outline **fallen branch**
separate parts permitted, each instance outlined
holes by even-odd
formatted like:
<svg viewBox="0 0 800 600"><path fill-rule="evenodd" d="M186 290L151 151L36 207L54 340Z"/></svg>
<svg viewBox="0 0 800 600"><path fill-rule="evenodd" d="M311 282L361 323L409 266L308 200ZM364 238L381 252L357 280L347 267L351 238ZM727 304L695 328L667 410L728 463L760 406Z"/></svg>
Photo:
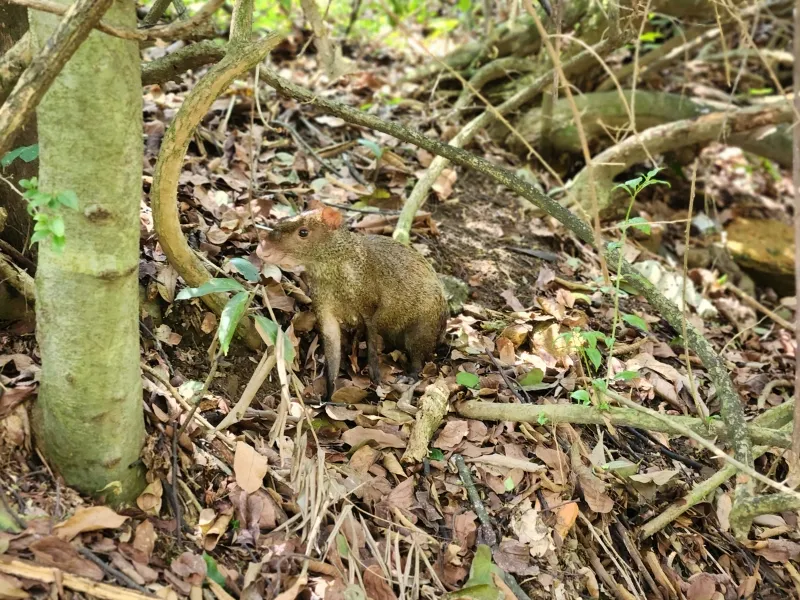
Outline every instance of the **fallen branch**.
<svg viewBox="0 0 800 600"><path fill-rule="evenodd" d="M651 536L661 530L693 507L702 502L716 489L736 474L736 468L730 465L726 465L716 473L704 481L696 483L688 494L665 509L661 510L658 515L643 525L639 530L639 536L643 539ZM754 419L752 425L773 429L777 429L788 436L791 431L790 421L791 422L795 402L792 400L763 413ZM756 446L753 450L754 458L758 458L769 450L771 446Z"/></svg>
<svg viewBox="0 0 800 600"><path fill-rule="evenodd" d="M595 190L598 197L598 207L601 212L616 207L615 199L629 196L622 191L615 197L613 190L615 177L634 164L642 162L650 155L661 154L693 144L706 143L721 138L724 143L729 136L753 131L762 127L791 122L793 118L792 106L788 102L762 106L745 108L728 112L722 111L657 126L642 131L603 151L593 159L592 178L585 167L575 177L570 188L569 204L576 203L588 211L589 203L588 190Z"/></svg>
<svg viewBox="0 0 800 600"><path fill-rule="evenodd" d="M252 16L242 4L248 4L243 0L236 4L232 20L231 37L225 57L202 77L187 95L164 136L158 159L154 170L151 199L155 230L158 234L160 243L166 255L188 286L197 287L210 280L211 276L201 261L190 248L181 230L177 201L178 181L187 149L196 128L217 98L235 79L255 66L283 39L281 35L274 33L259 41L250 44ZM261 347L262 341L250 318L243 317L236 330L250 347L256 349ZM202 296L203 302L219 316L222 312L228 297L220 294Z"/></svg>
<svg viewBox="0 0 800 600"><path fill-rule="evenodd" d="M449 388L444 379L441 378L427 387L418 404L419 409L415 416L415 420L406 449L401 459L401 464L421 462L428 455L430 439L438 428L447 412L449 395Z"/></svg>
<svg viewBox="0 0 800 600"><path fill-rule="evenodd" d="M179 39L190 33L206 20L224 4L224 0L209 0L195 15L184 21L176 21L167 25L143 29L134 30L109 24L101 21L93 25L101 32L123 39L140 41ZM63 16L71 7L59 4L50 0L6 0L12 3L32 9Z"/></svg>
<svg viewBox="0 0 800 600"><path fill-rule="evenodd" d="M693 417L664 415L665 420L628 408L610 408L606 410L575 404L550 404L546 405L497 403L470 400L455 404L456 411L461 417L487 421L506 421L536 424L543 422L555 424L564 423L590 425L612 425L616 427L630 427L680 436L687 429L707 439L719 438L729 442L733 442L724 423L717 420L706 421ZM747 425L746 435L756 443L773 447L789 448L791 442L790 437L772 429L754 425Z"/></svg>
<svg viewBox="0 0 800 600"><path fill-rule="evenodd" d="M35 581L59 587L63 587L85 595L103 600L151 600L156 595L148 595L124 588L98 582L63 571L57 568L40 566L24 561L0 556L0 573L16 578ZM29 596L20 585L18 591L19 595L14 597L24 598ZM14 591L4 588L9 592Z"/></svg>
<svg viewBox="0 0 800 600"><path fill-rule="evenodd" d="M79 0L65 8L65 16L22 74L0 110L0 156L5 155L12 147L17 130L25 125L41 99L63 67L112 4L112 0Z"/></svg>
<svg viewBox="0 0 800 600"><path fill-rule="evenodd" d="M33 278L27 273L8 260L4 254L0 251L0 281L8 284L13 288L18 291L23 298L32 305L35 303L35 287Z"/></svg>

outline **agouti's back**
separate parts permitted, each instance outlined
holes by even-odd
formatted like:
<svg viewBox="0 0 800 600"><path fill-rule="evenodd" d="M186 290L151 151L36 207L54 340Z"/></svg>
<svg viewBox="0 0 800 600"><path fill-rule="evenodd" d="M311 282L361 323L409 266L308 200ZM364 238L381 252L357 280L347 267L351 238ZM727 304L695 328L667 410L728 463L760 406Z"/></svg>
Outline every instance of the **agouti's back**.
<svg viewBox="0 0 800 600"><path fill-rule="evenodd" d="M448 314L448 308L443 288L436 273L426 259L415 250L385 236L356 234L342 227L342 216L337 210L326 207L280 221L262 244L262 257L271 262L290 266L302 265L306 268L313 303L323 341L328 367L328 393L333 393L333 381L338 373L341 350L341 326L366 328L371 378L378 383L377 335L382 337L386 345L403 349L408 356L411 374L416 374L424 361L432 355L443 336Z"/></svg>

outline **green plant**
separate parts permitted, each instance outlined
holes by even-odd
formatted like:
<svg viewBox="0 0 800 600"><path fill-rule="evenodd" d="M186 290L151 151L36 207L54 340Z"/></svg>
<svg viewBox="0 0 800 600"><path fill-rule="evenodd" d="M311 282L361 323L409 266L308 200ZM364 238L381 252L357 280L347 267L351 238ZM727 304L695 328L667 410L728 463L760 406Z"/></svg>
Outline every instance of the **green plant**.
<svg viewBox="0 0 800 600"><path fill-rule="evenodd" d="M5 168L9 166L14 160L19 159L27 163L31 162L37 158L39 154L39 144L34 144L32 145L19 147L9 152L0 159L0 167Z"/></svg>
<svg viewBox="0 0 800 600"><path fill-rule="evenodd" d="M46 193L39 190L37 177L20 180L19 185L25 190L22 195L27 202L27 211L34 220L34 231L30 241L31 245L48 240L52 243L53 249L57 252L62 252L66 242L64 221L60 210L65 207L74 210L78 210L78 198L74 191L65 191L54 193Z"/></svg>
<svg viewBox="0 0 800 600"><path fill-rule="evenodd" d="M235 292L223 309L216 335L223 353L227 355L236 328L249 307L256 293L255 289L249 290L234 278L214 278L195 288L185 288L176 295L176 300L181 300L201 297L209 294ZM272 345L277 345L279 335L283 341L283 357L287 365L291 365L294 361L295 355L294 347L286 334L276 322L258 314L255 318L257 324L266 335ZM233 258L228 262L249 282L254 284L260 282L260 272L252 263L242 258Z"/></svg>

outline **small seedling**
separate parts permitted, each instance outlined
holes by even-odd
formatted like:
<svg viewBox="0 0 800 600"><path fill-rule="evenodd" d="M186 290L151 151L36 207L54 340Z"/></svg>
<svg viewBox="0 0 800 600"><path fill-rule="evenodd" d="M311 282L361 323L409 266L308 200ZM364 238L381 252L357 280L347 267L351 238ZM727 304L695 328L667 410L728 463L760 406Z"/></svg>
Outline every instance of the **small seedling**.
<svg viewBox="0 0 800 600"><path fill-rule="evenodd" d="M39 190L37 177L32 178L20 180L19 185L25 190L22 196L27 202L27 211L34 220L34 231L30 241L30 245L44 241L50 241L55 252L62 252L66 243L65 230L65 224L60 211L64 208L78 210L78 198L74 191L66 191L55 193L46 193Z"/></svg>

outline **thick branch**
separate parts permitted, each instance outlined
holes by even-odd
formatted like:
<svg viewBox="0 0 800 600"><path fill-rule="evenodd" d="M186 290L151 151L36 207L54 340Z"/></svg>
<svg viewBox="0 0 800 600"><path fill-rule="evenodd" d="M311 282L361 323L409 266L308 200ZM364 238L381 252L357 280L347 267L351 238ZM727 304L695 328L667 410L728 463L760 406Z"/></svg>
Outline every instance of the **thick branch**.
<svg viewBox="0 0 800 600"><path fill-rule="evenodd" d="M142 41L161 39L180 39L193 31L218 9L222 6L225 0L210 0L192 17L184 21L176 21L167 25L137 30L120 27L103 22L95 23L96 28L105 33L122 39ZM69 7L47 0L7 0L17 4L32 9L53 14L64 15Z"/></svg>
<svg viewBox="0 0 800 600"><path fill-rule="evenodd" d="M151 62L142 64L142 85L160 84L172 80L178 80L183 73L189 70L195 70L205 65L218 62L225 56L226 47L213 40L208 40L186 46Z"/></svg>
<svg viewBox="0 0 800 600"><path fill-rule="evenodd" d="M79 0L69 6L63 19L20 77L16 85L0 109L0 156L5 155L12 147L17 130L25 124L43 96L63 67L112 4L112 0Z"/></svg>
<svg viewBox="0 0 800 600"><path fill-rule="evenodd" d="M552 424L562 423L625 426L677 435L683 434L680 427L687 428L708 439L719 438L731 443L732 438L724 424L716 420L710 420L707 425L703 419L685 416L669 416L669 420L675 423L675 426L642 412L627 408L613 408L602 410L577 404L553 404L543 405L483 402L484 401L466 401L455 405L456 412L463 417L477 420L522 422L536 424L545 419ZM756 443L775 447L788 448L791 442L789 437L774 430L755 425L748 425L744 434Z"/></svg>
<svg viewBox="0 0 800 600"><path fill-rule="evenodd" d="M652 127L636 135L631 136L602 152L593 159L592 178L585 167L574 179L571 188L571 198L585 209L589 207L588 189L591 185L598 194L598 208L602 211L613 206L612 190L615 177L631 166L646 159L648 153L656 155L694 144L705 143L721 138L723 142L730 136L781 123L790 123L794 117L792 107L787 101L764 106L749 107L729 112L722 111Z"/></svg>
<svg viewBox="0 0 800 600"><path fill-rule="evenodd" d="M225 57L201 78L186 97L165 135L155 168L151 194L151 202L155 228L158 233L160 243L170 262L177 270L189 286L196 287L209 280L210 276L202 262L190 248L181 230L177 202L177 186L184 159L189 143L196 128L218 96L238 77L252 68L273 48L283 39L279 34L273 34L264 39L252 44L231 43ZM250 319L244 318L237 329L250 347L257 348L261 346L261 340ZM225 295L206 295L201 298L219 316L227 301Z"/></svg>

